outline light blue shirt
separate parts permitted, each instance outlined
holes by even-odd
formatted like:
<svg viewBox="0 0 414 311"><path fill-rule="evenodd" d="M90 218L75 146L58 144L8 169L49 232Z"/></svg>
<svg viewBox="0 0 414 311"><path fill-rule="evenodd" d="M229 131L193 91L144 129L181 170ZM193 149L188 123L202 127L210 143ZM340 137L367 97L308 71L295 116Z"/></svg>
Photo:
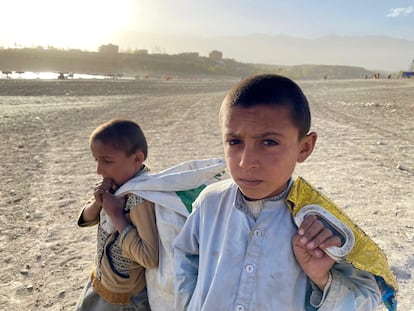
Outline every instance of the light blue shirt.
<svg viewBox="0 0 414 311"><path fill-rule="evenodd" d="M175 279L175 296L176 310L205 311L243 311L247 310L262 311L299 311L308 310L331 311L336 310L347 311L358 310L365 311L374 310L380 302L380 294L374 278L371 274L357 270L347 264L336 264L332 270L332 284L323 299L321 292L316 289L312 291L307 277L296 262L292 247L292 239L297 231L283 197L277 200L265 200L263 209L256 220L240 209L241 196L236 186L230 179L214 184L205 189L194 204L194 210L174 243Z"/></svg>

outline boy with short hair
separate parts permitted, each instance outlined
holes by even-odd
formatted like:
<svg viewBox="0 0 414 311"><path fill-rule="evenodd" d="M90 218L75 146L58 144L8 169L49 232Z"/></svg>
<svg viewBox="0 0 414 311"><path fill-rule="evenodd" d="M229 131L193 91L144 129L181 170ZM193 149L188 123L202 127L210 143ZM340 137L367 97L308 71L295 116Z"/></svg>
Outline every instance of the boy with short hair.
<svg viewBox="0 0 414 311"><path fill-rule="evenodd" d="M225 168L225 161L221 159L208 159L187 161L159 172L151 173L145 163L148 150L145 136L138 124L130 120L114 119L99 126L90 136L90 146L93 156L97 162L97 173L102 176L102 181L96 185L93 199L84 206L78 221L79 226L90 226L98 224L97 249L95 267L74 310L123 311L127 310L142 311L154 310L161 311L174 310L173 261L172 242L180 230L191 210L191 204L205 186L220 180Z"/></svg>
<svg viewBox="0 0 414 311"><path fill-rule="evenodd" d="M383 280L372 273L355 268L347 262L338 262L329 256L327 250L341 247L348 242L321 218L314 215L306 216L301 224L295 225L294 216L307 200L331 208L332 203L317 193L300 179L293 181L292 176L296 164L305 161L312 152L316 142L316 133L310 131L311 116L307 99L299 87L290 79L275 75L257 75L241 81L227 94L221 106L219 118L223 137L225 158L232 179L214 184L203 191L195 203L193 211L174 243L175 269L176 310L227 310L273 310L293 311L306 310L332 311L373 310L380 304L381 293L376 280ZM356 264L364 261L351 251L350 258L356 258ZM350 224L358 239L360 232ZM348 222L345 216L340 216L342 222Z"/></svg>
<svg viewBox="0 0 414 311"><path fill-rule="evenodd" d="M147 144L145 136L138 124L130 120L114 119L103 124L96 128L90 137L90 146L92 154L97 162L97 174L102 175L102 181L97 184L94 190L94 198L83 207L78 222L79 227L90 226L98 224L97 249L95 267L74 310L106 310L110 311L127 310L145 311L150 310L146 290L145 269L155 268L158 264L158 233L156 225L154 204L132 193L120 197L114 195L115 191L128 181L140 175L146 174L148 170L144 163L147 156Z"/></svg>

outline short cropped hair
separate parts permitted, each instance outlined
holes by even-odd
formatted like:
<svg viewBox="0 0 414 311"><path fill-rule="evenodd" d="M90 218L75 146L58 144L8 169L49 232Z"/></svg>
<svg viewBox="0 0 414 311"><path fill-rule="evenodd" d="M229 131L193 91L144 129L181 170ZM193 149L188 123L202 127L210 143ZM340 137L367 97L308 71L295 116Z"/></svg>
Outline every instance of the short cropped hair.
<svg viewBox="0 0 414 311"><path fill-rule="evenodd" d="M225 111L234 107L249 108L259 105L270 106L284 106L289 107L292 121L299 131L299 138L303 137L309 132L311 124L311 115L308 100L298 85L290 79L286 77L274 74L262 74L249 77L242 80L231 89L224 99L220 109L220 126Z"/></svg>
<svg viewBox="0 0 414 311"><path fill-rule="evenodd" d="M100 141L105 144L110 144L114 149L124 151L128 157L129 156L138 151L142 151L144 155L144 161L147 157L148 149L145 136L139 125L133 121L125 119L113 119L97 127L92 133L88 142Z"/></svg>

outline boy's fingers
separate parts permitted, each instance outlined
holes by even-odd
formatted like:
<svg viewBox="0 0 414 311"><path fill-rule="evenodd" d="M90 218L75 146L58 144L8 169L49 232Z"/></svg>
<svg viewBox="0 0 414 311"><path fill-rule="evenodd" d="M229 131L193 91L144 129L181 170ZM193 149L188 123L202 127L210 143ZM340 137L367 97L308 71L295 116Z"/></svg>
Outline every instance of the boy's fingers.
<svg viewBox="0 0 414 311"><path fill-rule="evenodd" d="M304 244L308 243L308 242L314 240L315 236L319 235L321 231L323 231L325 227L324 226L322 222L318 220L316 216L312 215L308 215L304 220L301 225L299 229L298 234L302 236L301 243Z"/></svg>
<svg viewBox="0 0 414 311"><path fill-rule="evenodd" d="M298 230L299 235L304 235L306 232L311 226L316 219L317 221L317 217L314 215L310 215L306 217L305 217L302 223L299 228L299 232Z"/></svg>
<svg viewBox="0 0 414 311"><path fill-rule="evenodd" d="M312 250L312 249L321 248L332 246L337 246L336 244L338 238L339 242L340 243L341 243L341 239L337 237L334 237L331 230L325 228L325 229L321 230L315 237L306 244L306 248Z"/></svg>
<svg viewBox="0 0 414 311"><path fill-rule="evenodd" d="M332 236L328 238L323 242L321 243L319 247L321 248L325 248L333 246L340 247L342 245L341 238L337 236L333 236L332 234Z"/></svg>
<svg viewBox="0 0 414 311"><path fill-rule="evenodd" d="M105 178L100 182L95 185L95 191L106 191L115 192L116 189L117 191L117 186L115 185L111 179Z"/></svg>
<svg viewBox="0 0 414 311"><path fill-rule="evenodd" d="M320 258L324 256L326 254L319 248L317 248L313 250L313 256L318 257L316 258Z"/></svg>

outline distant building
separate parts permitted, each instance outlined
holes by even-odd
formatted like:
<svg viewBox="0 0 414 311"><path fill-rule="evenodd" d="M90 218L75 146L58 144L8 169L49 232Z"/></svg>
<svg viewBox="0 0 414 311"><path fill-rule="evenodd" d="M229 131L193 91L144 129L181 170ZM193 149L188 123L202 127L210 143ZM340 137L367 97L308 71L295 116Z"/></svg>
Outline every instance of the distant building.
<svg viewBox="0 0 414 311"><path fill-rule="evenodd" d="M210 59L214 61L219 61L223 59L223 55L222 52L215 50L214 50L209 53L209 59Z"/></svg>
<svg viewBox="0 0 414 311"><path fill-rule="evenodd" d="M141 55L148 55L148 50L146 49L136 49L138 50L134 50L134 54Z"/></svg>
<svg viewBox="0 0 414 311"><path fill-rule="evenodd" d="M101 45L99 48L99 53L105 54L108 55L114 55L119 53L119 47L118 45L108 44L106 45Z"/></svg>
<svg viewBox="0 0 414 311"><path fill-rule="evenodd" d="M187 57L192 57L190 58L194 57L197 58L195 57L199 57L199 53L197 52L186 52L182 53L179 53L178 56Z"/></svg>

